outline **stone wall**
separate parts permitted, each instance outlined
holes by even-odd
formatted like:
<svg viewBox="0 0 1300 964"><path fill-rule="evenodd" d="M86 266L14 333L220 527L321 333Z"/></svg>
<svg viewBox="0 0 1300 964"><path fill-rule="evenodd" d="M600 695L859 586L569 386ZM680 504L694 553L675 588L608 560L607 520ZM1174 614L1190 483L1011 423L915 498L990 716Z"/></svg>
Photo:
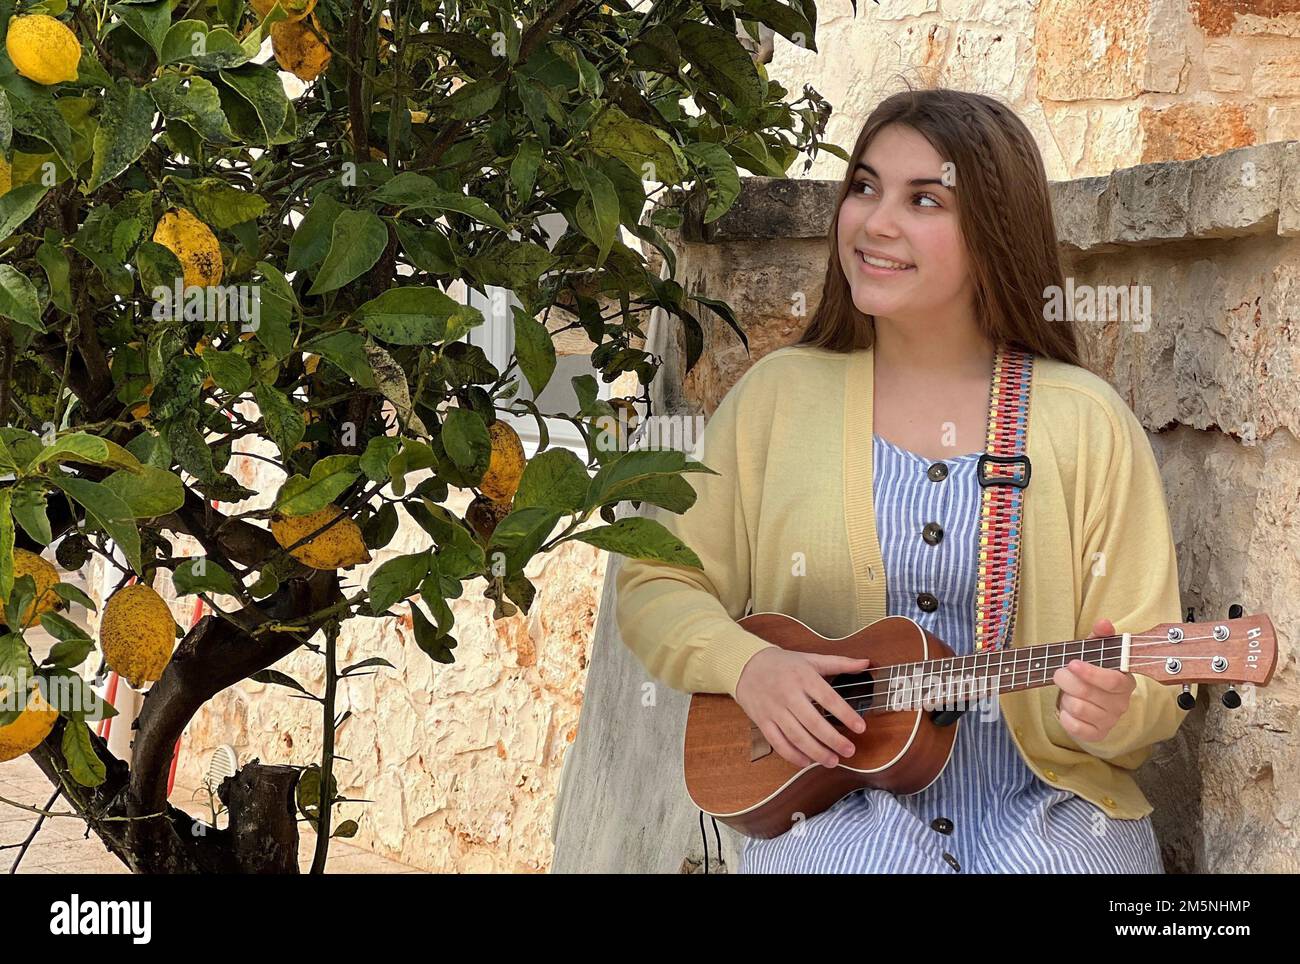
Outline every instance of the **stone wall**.
<svg viewBox="0 0 1300 964"><path fill-rule="evenodd" d="M1176 738L1158 747L1140 773L1168 871L1297 871L1300 752L1295 729L1300 690L1295 669L1300 609L1300 401L1300 142L1237 149L1217 157L1137 166L1102 177L1052 183L1052 199L1068 277L1076 284L1150 287L1150 319L1108 317L1075 320L1086 365L1116 386L1151 435L1164 478L1179 559L1183 601L1199 621L1226 617L1230 603L1270 615L1279 634L1279 667L1271 685L1234 712L1220 706L1221 687L1206 687ZM647 676L620 641L607 589L597 625L582 718L558 806L555 871L695 871L703 860L698 815L681 786L681 738L688 697L658 685L656 711L640 709ZM729 301L744 320L752 351L748 356L721 322L707 326L704 358L679 386L660 388L672 412L711 413L732 383L758 358L792 339L805 320L792 309L819 301L827 251L821 235L838 182L749 178L736 209L707 227L689 230L678 251L679 279L686 289ZM650 336L650 347L680 361L682 347L676 326L660 326ZM724 857L734 868L739 837L721 825ZM774 244L770 225L779 223L784 237Z"/></svg>
<svg viewBox="0 0 1300 964"><path fill-rule="evenodd" d="M879 4L858 0L856 17L848 0L819 4L818 53L777 38L769 74L793 92L810 82L835 107L826 138L849 149L869 111L905 77L917 85L935 84L989 94L1012 106L1034 134L1053 181L1101 174L1142 163L1220 154L1235 147L1300 138L1300 8L1288 0L959 0L892 0ZM807 176L834 179L843 172L842 162L828 154L814 163Z"/></svg>

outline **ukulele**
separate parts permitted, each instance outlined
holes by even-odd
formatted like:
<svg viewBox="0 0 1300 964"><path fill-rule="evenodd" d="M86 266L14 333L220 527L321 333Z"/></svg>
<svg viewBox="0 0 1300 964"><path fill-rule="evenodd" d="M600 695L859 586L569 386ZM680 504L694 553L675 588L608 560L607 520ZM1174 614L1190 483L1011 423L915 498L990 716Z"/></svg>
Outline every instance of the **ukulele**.
<svg viewBox="0 0 1300 964"><path fill-rule="evenodd" d="M748 615L737 623L754 634L787 650L871 659L867 671L833 676L828 682L867 723L864 733L853 733L823 708L822 715L855 745L855 751L832 769L816 763L800 768L782 758L730 695L696 692L691 698L684 738L684 775L688 794L699 809L749 837L767 839L788 831L797 816L814 817L859 788L878 788L905 795L921 792L940 776L951 756L961 714L1002 693L1051 685L1054 671L1076 658L1101 667L1142 674L1167 685L1183 685L1177 704L1186 711L1195 704L1188 685L1229 683L1222 701L1232 709L1241 704L1233 684L1268 685L1277 662L1273 623L1263 614L1211 623L1163 623L1144 631L956 656L948 645L905 615L886 616L848 636L830 640L789 615L767 612Z"/></svg>

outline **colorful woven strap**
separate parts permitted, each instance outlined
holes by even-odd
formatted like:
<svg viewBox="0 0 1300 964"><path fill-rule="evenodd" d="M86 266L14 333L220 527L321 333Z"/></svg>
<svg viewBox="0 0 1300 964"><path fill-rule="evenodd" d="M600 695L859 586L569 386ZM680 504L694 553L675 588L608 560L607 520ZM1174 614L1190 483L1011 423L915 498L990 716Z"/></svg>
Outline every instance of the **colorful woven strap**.
<svg viewBox="0 0 1300 964"><path fill-rule="evenodd" d="M997 351L992 382L986 449L977 462L977 476L982 489L978 550L978 573L975 620L975 653L1010 647L1018 592L1023 490L1029 481L1031 467L1026 450L1033 354L999 344Z"/></svg>

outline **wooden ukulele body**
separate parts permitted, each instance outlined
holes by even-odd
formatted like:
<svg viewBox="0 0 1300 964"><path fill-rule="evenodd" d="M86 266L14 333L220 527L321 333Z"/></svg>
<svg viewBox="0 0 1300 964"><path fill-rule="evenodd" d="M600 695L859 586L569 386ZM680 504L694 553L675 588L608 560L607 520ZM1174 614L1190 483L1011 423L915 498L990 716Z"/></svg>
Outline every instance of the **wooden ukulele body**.
<svg viewBox="0 0 1300 964"><path fill-rule="evenodd" d="M867 728L857 735L833 717L827 721L854 744L855 752L832 769L818 763L799 769L777 754L737 703L727 694L696 693L692 696L684 738L684 774L688 793L697 807L748 836L767 839L787 832L797 820L820 813L851 792L869 787L905 795L922 791L938 778L949 761L961 720L942 727L933 721L930 710L872 710L865 715ZM954 656L949 646L906 616L887 616L846 637L827 639L789 615L767 612L752 614L737 621L745 629L788 650L871 659L867 672L830 678L831 685L842 686L870 677L878 680L870 707L879 707L889 693L880 679L889 666Z"/></svg>

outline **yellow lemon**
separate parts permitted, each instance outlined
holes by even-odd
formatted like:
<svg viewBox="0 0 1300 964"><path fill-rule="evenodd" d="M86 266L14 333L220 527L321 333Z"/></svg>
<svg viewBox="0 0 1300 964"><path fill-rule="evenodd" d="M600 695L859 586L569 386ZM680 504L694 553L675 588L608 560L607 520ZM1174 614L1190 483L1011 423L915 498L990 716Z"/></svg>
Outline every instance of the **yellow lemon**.
<svg viewBox="0 0 1300 964"><path fill-rule="evenodd" d="M223 275L223 263L219 244L211 229L186 209L181 208L167 211L157 224L152 240L166 247L174 253L183 268L185 286L205 286L219 284Z"/></svg>
<svg viewBox="0 0 1300 964"><path fill-rule="evenodd" d="M6 50L17 71L26 78L44 86L78 79L77 67L81 54L81 46L72 30L59 20L44 14L19 16L10 22L6 40Z"/></svg>
<svg viewBox="0 0 1300 964"><path fill-rule="evenodd" d="M305 24L295 21L282 21L272 25L271 30L273 52L280 67L291 72L300 79L307 82L313 81L327 66L331 58L331 53L327 45ZM328 37L322 29L320 32L327 42Z"/></svg>
<svg viewBox="0 0 1300 964"><path fill-rule="evenodd" d="M42 743L51 731L59 714L45 699L38 688L33 688L21 713L14 721L0 728L0 762L9 761L30 752Z"/></svg>
<svg viewBox="0 0 1300 964"><path fill-rule="evenodd" d="M328 523L334 523L313 538L289 551L293 557L310 568L321 570L334 570L368 562L371 558L358 525L350 517L342 516L342 510L336 505L330 504L315 512L299 516L273 515L270 524L272 533L281 548L288 548Z"/></svg>
<svg viewBox="0 0 1300 964"><path fill-rule="evenodd" d="M60 605L60 598L53 588L60 580L57 569L49 562L40 556L25 549L14 549L14 579L30 574L36 583L36 596L24 610L18 625L27 625L44 613L52 611ZM4 609L4 601L0 599L0 620L7 621Z"/></svg>
<svg viewBox="0 0 1300 964"><path fill-rule="evenodd" d="M524 450L519 436L509 424L500 419L488 427L491 444L491 456L488 469L478 487L485 496L496 502L509 502L513 499L526 464Z"/></svg>
<svg viewBox="0 0 1300 964"><path fill-rule="evenodd" d="M106 664L137 689L147 682L158 680L171 657L176 640L174 619L167 604L151 586L136 584L121 589L112 595L105 606L100 628L100 645Z"/></svg>

